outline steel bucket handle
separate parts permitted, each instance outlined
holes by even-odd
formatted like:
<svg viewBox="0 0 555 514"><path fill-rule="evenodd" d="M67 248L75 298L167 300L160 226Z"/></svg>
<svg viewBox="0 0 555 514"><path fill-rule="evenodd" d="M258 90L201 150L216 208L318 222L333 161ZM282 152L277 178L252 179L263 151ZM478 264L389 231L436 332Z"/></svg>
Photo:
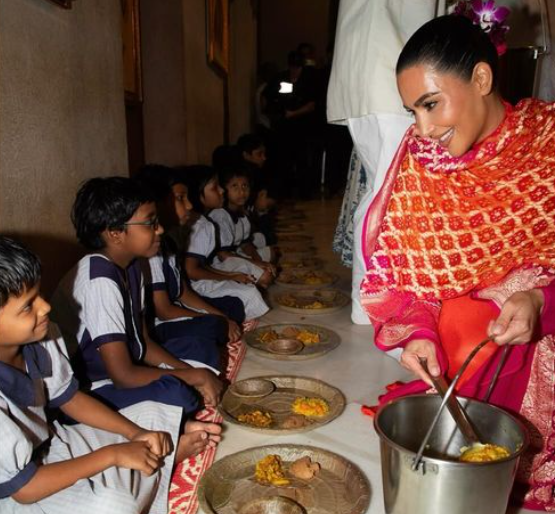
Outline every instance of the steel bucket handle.
<svg viewBox="0 0 555 514"><path fill-rule="evenodd" d="M447 390L436 414L422 442L416 455L413 460L412 467L412 471L417 471L422 460L423 454L429 439L439 420L442 413L460 378L474 357L486 344L492 340L492 337L488 337L479 343L468 356L454 378ZM492 390L507 356L509 345L505 345L502 355L485 397L485 401L489 400Z"/></svg>

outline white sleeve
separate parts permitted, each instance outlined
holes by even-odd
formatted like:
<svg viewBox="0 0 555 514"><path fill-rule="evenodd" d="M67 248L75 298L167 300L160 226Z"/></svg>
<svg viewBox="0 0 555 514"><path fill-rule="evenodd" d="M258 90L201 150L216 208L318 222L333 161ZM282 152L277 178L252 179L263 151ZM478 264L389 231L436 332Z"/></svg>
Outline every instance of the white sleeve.
<svg viewBox="0 0 555 514"><path fill-rule="evenodd" d="M40 342L40 345L47 350L51 361L52 369L51 376L43 378L48 397L48 405L51 407L58 407L62 405L72 398L78 389L78 384L74 376L68 357L67 349L63 338L57 325L51 322L49 329L48 338L44 341Z"/></svg>
<svg viewBox="0 0 555 514"><path fill-rule="evenodd" d="M219 233L219 249L224 250L228 250L233 247L235 240L235 225L230 215L223 209L214 209L208 216L218 225Z"/></svg>
<svg viewBox="0 0 555 514"><path fill-rule="evenodd" d="M215 227L208 221L201 218L193 225L189 239L189 244L187 250L187 255L189 256L200 257L205 259L209 257L214 250L216 245L215 236Z"/></svg>
<svg viewBox="0 0 555 514"><path fill-rule="evenodd" d="M154 290L165 289L165 285L166 281L163 270L163 257L159 252L158 254L148 259L150 270L150 274L151 284Z"/></svg>
<svg viewBox="0 0 555 514"><path fill-rule="evenodd" d="M87 329L94 344L98 347L105 343L117 341L127 341L126 326L124 311L124 300L121 292L118 286L113 280L106 278L98 278L89 283L83 296L83 301L81 317Z"/></svg>
<svg viewBox="0 0 555 514"><path fill-rule="evenodd" d="M0 397L0 498L9 497L15 493L31 480L38 468L32 460L33 446L32 442L25 433L10 415L8 404Z"/></svg>

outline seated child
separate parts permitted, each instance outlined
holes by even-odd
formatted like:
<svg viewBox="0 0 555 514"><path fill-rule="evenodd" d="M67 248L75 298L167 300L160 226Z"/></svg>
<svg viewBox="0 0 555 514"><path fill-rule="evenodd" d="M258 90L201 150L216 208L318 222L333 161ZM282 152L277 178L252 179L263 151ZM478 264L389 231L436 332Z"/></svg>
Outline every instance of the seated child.
<svg viewBox="0 0 555 514"><path fill-rule="evenodd" d="M55 325L49 323L50 306L40 295L40 264L37 257L17 242L0 236L0 441L0 513L5 514L68 514L93 512L97 514L134 513L165 514L171 473L174 460L198 453L220 437L213 434L214 441L210 441L200 422L192 422L187 435L178 440L182 414L182 408L165 406L152 402L144 402L122 410L120 414L94 399L79 391L68 360L65 345ZM67 427L52 419L50 409L58 408L79 423Z"/></svg>
<svg viewBox="0 0 555 514"><path fill-rule="evenodd" d="M271 247L267 246L258 249L253 243L251 232L251 224L246 212L246 207L250 194L250 187L248 173L236 167L222 171L219 175L221 184L225 191L225 208L211 210L209 217L217 224L219 231L220 253L226 252L232 255L237 255L249 258L256 264L264 269L269 270L274 276L276 269L269 263L275 258Z"/></svg>
<svg viewBox="0 0 555 514"><path fill-rule="evenodd" d="M197 390L202 395L205 405L214 407L219 401L222 384L212 371L192 367L182 360L219 362L218 347L193 339L179 348L173 347L175 356L151 339L146 329L143 313L144 293L139 257L149 258L159 251L162 228L159 224L154 203L150 194L128 178L112 177L90 179L79 190L73 207L72 218L79 241L92 252L82 258L60 283L53 299L55 320L59 323L68 344L78 343L74 361L75 371L82 385L90 386L93 394L117 409L147 400L183 407L188 414L198 407Z"/></svg>
<svg viewBox="0 0 555 514"><path fill-rule="evenodd" d="M182 332L201 338L216 333L219 344L224 344L228 341L236 341L241 335L240 325L244 320L244 308L240 299L230 296L212 299L200 297L185 281L181 268L182 257L178 255L177 245L171 237L169 233L183 230L190 217L191 205L188 199L187 187L183 182L180 174L170 168L159 165L149 165L142 168L134 178L156 195L158 216L166 231L162 237L162 245L160 251L148 260L149 268L144 274L150 278L149 290L154 312L155 333L163 340L169 340L173 337L178 338ZM169 345L165 344L166 349L172 351Z"/></svg>
<svg viewBox="0 0 555 514"><path fill-rule="evenodd" d="M213 209L223 207L223 191L219 185L216 172L212 167L198 165L185 168L183 172L188 184L189 198L198 217L192 227L185 259L185 269L192 286L198 294L209 297L220 297L228 295L239 297L243 302L247 320L255 319L266 313L269 309L255 285L261 279L268 282L271 278L271 273L243 259L236 259L232 262L222 261L216 256L218 249L218 242L215 224L204 215Z"/></svg>
<svg viewBox="0 0 555 514"><path fill-rule="evenodd" d="M263 234L267 244L272 245L276 244L275 224L273 210L277 204L270 192L270 179L267 166L266 149L263 139L257 135L251 134L244 134L238 139L236 147L241 159L240 163L245 166L251 182L251 197L248 204L248 208L253 226L253 234Z"/></svg>

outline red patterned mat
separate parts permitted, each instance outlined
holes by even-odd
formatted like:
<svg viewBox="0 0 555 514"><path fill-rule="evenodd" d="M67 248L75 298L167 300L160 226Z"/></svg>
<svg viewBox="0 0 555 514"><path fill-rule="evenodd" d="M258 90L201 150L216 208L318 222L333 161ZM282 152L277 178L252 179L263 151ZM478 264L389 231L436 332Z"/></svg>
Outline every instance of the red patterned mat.
<svg viewBox="0 0 555 514"><path fill-rule="evenodd" d="M198 499L196 494L200 477L210 467L214 460L217 448L209 448L201 454L177 465L171 482L169 496L169 514L195 514L198 509ZM225 377L231 382L235 381L246 352L245 342L240 341L228 344L229 359ZM215 408L211 408L201 411L196 418L202 421L219 423L223 420ZM243 324L244 332L252 330L257 326L256 320Z"/></svg>

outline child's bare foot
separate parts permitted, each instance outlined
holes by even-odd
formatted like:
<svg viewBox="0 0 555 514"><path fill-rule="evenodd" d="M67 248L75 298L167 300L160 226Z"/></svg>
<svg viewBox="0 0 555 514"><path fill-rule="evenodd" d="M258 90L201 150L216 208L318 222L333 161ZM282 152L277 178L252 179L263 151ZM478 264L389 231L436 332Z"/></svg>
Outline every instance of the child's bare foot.
<svg viewBox="0 0 555 514"><path fill-rule="evenodd" d="M185 433L180 437L176 453L176 461L180 462L192 456L195 456L201 453L208 447L214 447L221 441L221 426L217 424L198 421L194 420L186 421L185 428Z"/></svg>

